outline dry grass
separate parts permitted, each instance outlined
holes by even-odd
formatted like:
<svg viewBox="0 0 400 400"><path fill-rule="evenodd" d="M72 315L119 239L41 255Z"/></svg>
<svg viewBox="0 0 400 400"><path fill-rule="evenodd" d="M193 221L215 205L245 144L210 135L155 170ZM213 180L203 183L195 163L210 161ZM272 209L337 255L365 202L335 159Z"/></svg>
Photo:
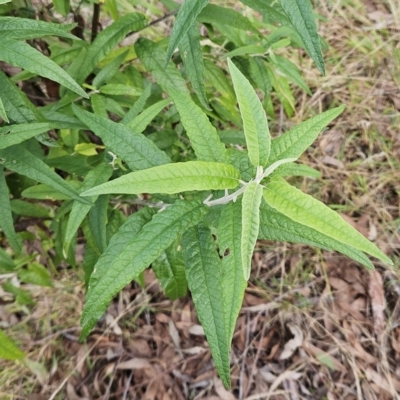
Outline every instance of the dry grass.
<svg viewBox="0 0 400 400"><path fill-rule="evenodd" d="M233 340L232 361L232 392L226 392L217 378L206 343L189 298L172 303L162 296L150 272L147 276L147 295L134 285L126 288L114 302L86 344L77 343L79 319L84 295L80 275L66 270L54 288L34 292L37 305L29 310L1 306L1 317L13 325L8 331L23 347L32 361L30 365L1 362L0 391L1 399L182 399L292 399L390 400L400 398L400 273L399 269L400 245L400 7L395 1L351 0L319 1L319 11L326 20L320 22L321 35L331 47L326 55L327 75L320 78L308 57L293 56L301 65L314 94L310 97L299 93L296 116L290 121L283 121L287 127L325 109L331 104L346 104L346 110L305 155L304 161L322 171L322 180L297 180L299 187L337 209L346 219L387 253L396 262L393 269L376 262L377 272L369 273L344 257L298 245L260 242L254 257L253 279L249 286Z"/></svg>

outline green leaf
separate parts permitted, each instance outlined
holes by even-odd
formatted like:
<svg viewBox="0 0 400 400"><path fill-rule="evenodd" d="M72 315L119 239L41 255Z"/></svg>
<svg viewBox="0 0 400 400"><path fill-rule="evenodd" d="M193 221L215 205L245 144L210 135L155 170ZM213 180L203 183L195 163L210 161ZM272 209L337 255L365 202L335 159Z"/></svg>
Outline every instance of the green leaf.
<svg viewBox="0 0 400 400"><path fill-rule="evenodd" d="M15 268L16 267L14 262L7 252L6 251L0 248L0 272L3 273L13 272Z"/></svg>
<svg viewBox="0 0 400 400"><path fill-rule="evenodd" d="M242 217L242 202L239 198L236 202L231 202L223 206L218 226L218 242L220 254L222 258L222 290L225 307L225 328L227 336L227 344L230 345L236 324L236 321L242 305L244 294L247 282L244 278L242 262L241 249Z"/></svg>
<svg viewBox="0 0 400 400"><path fill-rule="evenodd" d="M0 227L3 231L9 242L9 243L15 251L20 252L22 247L21 239L15 232L11 209L9 192L7 184L5 179L3 167L0 165L0 205L1 203L0 212Z"/></svg>
<svg viewBox="0 0 400 400"><path fill-rule="evenodd" d="M247 18L240 13L231 8L218 6L213 4L208 4L201 12L198 16L197 19L199 22L213 24L220 24L230 26L237 29L254 32L256 35L260 35L258 31L253 25L248 18Z"/></svg>
<svg viewBox="0 0 400 400"><path fill-rule="evenodd" d="M26 269L22 269L18 270L18 277L22 282L31 283L35 285L52 287L52 281L51 276L48 270L40 264L36 262L32 262Z"/></svg>
<svg viewBox="0 0 400 400"><path fill-rule="evenodd" d="M270 0L239 0L244 4L262 14L265 20L272 22L277 22L281 24L289 24L289 21L285 15L277 10L276 9L276 2L271 2ZM275 3L272 7L271 3Z"/></svg>
<svg viewBox="0 0 400 400"><path fill-rule="evenodd" d="M80 197L78 192L65 181L55 172L42 161L26 149L21 145L15 145L0 151L0 160L5 167L13 171L37 181L48 185L71 198L84 203L89 204L91 203L89 201Z"/></svg>
<svg viewBox="0 0 400 400"><path fill-rule="evenodd" d="M108 115L106 107L106 99L104 96L97 94L93 94L90 98L91 102L91 106L94 113L95 114L103 118L108 119Z"/></svg>
<svg viewBox="0 0 400 400"><path fill-rule="evenodd" d="M16 303L20 305L31 305L35 304L35 303L30 294L30 293L25 290L18 288L11 283L11 281L6 281L2 286L4 290L8 292L13 294L15 297Z"/></svg>
<svg viewBox="0 0 400 400"><path fill-rule="evenodd" d="M60 67L47 57L26 43L9 38L3 38L0 42L0 60L7 62L13 65L24 69L59 83L74 92L83 97L88 98L88 96L84 90Z"/></svg>
<svg viewBox="0 0 400 400"><path fill-rule="evenodd" d="M220 131L219 134L220 139L223 143L228 144L233 144L244 145L246 144L246 140L243 131L230 130L226 130L224 131Z"/></svg>
<svg viewBox="0 0 400 400"><path fill-rule="evenodd" d="M233 63L229 58L228 63L239 105L242 117L249 157L254 166L266 166L270 153L271 141L266 115L258 97L250 83L246 78Z"/></svg>
<svg viewBox="0 0 400 400"><path fill-rule="evenodd" d="M107 84L103 86L102 86L99 91L103 94L117 96L133 96L133 97L137 96L141 94L141 91L131 86L129 86L125 84Z"/></svg>
<svg viewBox="0 0 400 400"><path fill-rule="evenodd" d="M79 38L67 32L74 28L77 24L59 24L31 19L11 17L0 17L0 33L1 37L9 37L21 40L26 40L38 38L42 38L48 36L57 36L69 39L79 40Z"/></svg>
<svg viewBox="0 0 400 400"><path fill-rule="evenodd" d="M374 269L374 265L365 254L357 250L307 226L294 221L288 217L272 208L263 201L260 208L260 230L259 239L278 241L285 241L295 243L302 243L310 246L319 247L328 250L335 250L355 260L369 269Z"/></svg>
<svg viewBox="0 0 400 400"><path fill-rule="evenodd" d="M223 163L227 161L227 156L225 147L220 140L216 129L211 123L205 113L192 101L190 97L176 90L171 89L169 92L175 103L177 109L181 117L181 122L185 129L195 153L198 159L204 161L213 161Z"/></svg>
<svg viewBox="0 0 400 400"><path fill-rule="evenodd" d="M156 103L145 109L142 113L137 116L126 125L131 129L136 133L142 133L147 127L150 123L167 105L171 103L172 99L168 99L162 100Z"/></svg>
<svg viewBox="0 0 400 400"><path fill-rule="evenodd" d="M394 263L381 251L377 247L351 226L345 222L341 216L319 201L290 185L282 177L274 177L268 184L264 191L263 195L267 204L296 222L307 226L327 236L344 244L371 255L391 265Z"/></svg>
<svg viewBox="0 0 400 400"><path fill-rule="evenodd" d="M303 164L292 163L288 163L278 167L275 171L275 173L280 175L281 176L298 176L311 177L317 179L321 178L321 172L313 168Z"/></svg>
<svg viewBox="0 0 400 400"><path fill-rule="evenodd" d="M166 59L165 64L169 61L175 49L177 48L189 29L192 25L201 11L209 2L209 0L184 0L181 6L177 15L176 20L171 33L169 45L167 51Z"/></svg>
<svg viewBox="0 0 400 400"><path fill-rule="evenodd" d="M165 210L156 214L149 223L147 223L139 233L130 239L107 267L97 279L98 269L94 269L91 279L99 280L93 289L90 282L86 303L81 320L82 329L80 339L84 340L108 306L113 296L117 293L127 284L134 279L157 258L165 249L169 247L178 236L200 221L207 208L198 202L183 201L179 200Z"/></svg>
<svg viewBox="0 0 400 400"><path fill-rule="evenodd" d="M234 90L224 71L219 67L215 63L208 60L204 60L206 78L210 81L211 85L215 87L216 90L220 92L222 96L228 100L228 102L233 104L236 103L235 91Z"/></svg>
<svg viewBox="0 0 400 400"><path fill-rule="evenodd" d="M107 65L100 70L100 71L93 80L92 85L97 88L102 86L105 83L110 81L110 80L116 73L119 69L126 57L130 50L126 50L126 51L116 57Z"/></svg>
<svg viewBox="0 0 400 400"><path fill-rule="evenodd" d="M189 96L190 94L185 80L172 62L169 62L165 68L165 60L166 54L164 50L156 43L144 38L140 38L135 43L135 50L137 55L140 59L147 70L156 78L158 84L162 87L164 91L170 94L170 90L178 91Z"/></svg>
<svg viewBox="0 0 400 400"><path fill-rule="evenodd" d="M8 123L10 122L8 118L2 101L0 97L0 118L4 120L4 121Z"/></svg>
<svg viewBox="0 0 400 400"><path fill-rule="evenodd" d="M108 212L109 196L99 196L94 205L91 209L89 213L88 218L89 228L91 231L97 247L102 254L107 248L107 237L106 228L108 220Z"/></svg>
<svg viewBox="0 0 400 400"><path fill-rule="evenodd" d="M21 124L11 125L0 128L0 150L8 147L22 142L28 139L46 132L51 129L50 123L30 123L28 124Z"/></svg>
<svg viewBox="0 0 400 400"><path fill-rule="evenodd" d="M72 240L83 220L91 209L93 205L91 204L83 204L80 202L74 202L71 210L65 235L64 243L64 247L66 254L67 252ZM111 176L113 171L112 167L108 164L101 164L89 172L86 176L80 191L84 191L93 187L101 184L107 181ZM98 196L94 196L89 199L92 203L96 202Z"/></svg>
<svg viewBox="0 0 400 400"><path fill-rule="evenodd" d="M92 130L95 134L101 138L104 144L125 161L131 170L139 170L149 168L155 166L169 163L170 159L164 152L157 148L151 140L147 139L144 135L138 134L134 132L126 126L114 122L85 111L73 105L73 110L77 117Z"/></svg>
<svg viewBox="0 0 400 400"><path fill-rule="evenodd" d="M299 158L304 151L313 143L323 128L327 126L330 122L343 112L344 108L344 105L315 116L299 124L281 136L273 140L271 144L271 152L269 162L271 164L280 159L291 158Z"/></svg>
<svg viewBox="0 0 400 400"><path fill-rule="evenodd" d="M167 296L172 300L175 300L185 296L187 292L186 269L181 248L178 241L176 241L155 261L152 264L152 269L160 283L162 288Z"/></svg>
<svg viewBox="0 0 400 400"><path fill-rule="evenodd" d="M259 209L263 193L262 186L252 181L246 188L243 195L242 204L242 221L241 244L242 265L244 278L246 281L249 279L251 270L251 261L259 230Z"/></svg>
<svg viewBox="0 0 400 400"><path fill-rule="evenodd" d="M44 200L69 200L70 196L63 194L49 186L44 184L38 184L24 190L21 195L24 197L33 199ZM79 190L81 186L81 182L75 181L70 181L69 184L74 190Z"/></svg>
<svg viewBox="0 0 400 400"><path fill-rule="evenodd" d="M36 203L32 203L18 199L10 201L11 208L13 212L18 215L32 217L37 218L41 218L50 219L50 210L47 208L40 205Z"/></svg>
<svg viewBox="0 0 400 400"><path fill-rule="evenodd" d="M155 167L149 169L132 172L114 180L83 192L81 196L88 196L111 193L137 194L144 193L161 193L172 194L186 191L201 190L233 189L238 185L240 176L238 171L234 167L228 164L195 161L180 163L173 163Z"/></svg>
<svg viewBox="0 0 400 400"><path fill-rule="evenodd" d="M10 120L16 123L37 122L45 122L44 118L38 110L37 107L32 104L24 93L0 70L0 98L2 101L7 115Z"/></svg>
<svg viewBox="0 0 400 400"><path fill-rule="evenodd" d="M16 360L21 359L24 357L24 353L20 350L8 336L0 329L0 358L10 360Z"/></svg>
<svg viewBox="0 0 400 400"><path fill-rule="evenodd" d="M199 28L195 22L189 29L179 45L179 49L186 73L194 91L199 99L202 106L207 110L211 110L210 105L209 107L205 87L205 82L204 65L201 45L200 42L200 35Z"/></svg>
<svg viewBox="0 0 400 400"><path fill-rule="evenodd" d="M96 38L89 48L88 52L83 59L82 63L79 67L76 77L77 83L83 83L87 77L95 68L97 64L107 56L107 55L129 32L136 31L146 26L147 22L145 16L139 13L132 13L125 15L116 21L98 34Z"/></svg>
<svg viewBox="0 0 400 400"><path fill-rule="evenodd" d="M54 6L56 11L60 13L63 17L67 16L67 15L70 11L70 0L52 0L52 2Z"/></svg>
<svg viewBox="0 0 400 400"><path fill-rule="evenodd" d="M230 347L227 338L227 333L225 327L225 313L227 312L224 298L220 295L223 293L222 281L221 264L212 235L210 230L201 223L184 234L182 243L185 253L185 259L187 279L192 298L195 305L198 317L204 329L217 370L225 386L230 388Z"/></svg>
<svg viewBox="0 0 400 400"><path fill-rule="evenodd" d="M142 94L141 94L139 98L125 115L121 121L120 123L126 125L128 125L143 109L144 108L147 101L151 94L152 86L151 84L148 84L144 89Z"/></svg>
<svg viewBox="0 0 400 400"><path fill-rule="evenodd" d="M314 19L312 7L310 0L279 0L280 3L286 15L301 38L309 54L316 64L320 72L325 76L325 69L321 46L320 38L317 31L317 27Z"/></svg>

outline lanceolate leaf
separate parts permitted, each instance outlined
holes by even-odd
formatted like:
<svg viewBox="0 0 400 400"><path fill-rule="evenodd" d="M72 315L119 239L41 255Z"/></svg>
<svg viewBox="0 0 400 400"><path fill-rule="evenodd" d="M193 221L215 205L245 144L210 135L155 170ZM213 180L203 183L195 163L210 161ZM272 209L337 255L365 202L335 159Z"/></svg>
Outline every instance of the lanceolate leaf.
<svg viewBox="0 0 400 400"><path fill-rule="evenodd" d="M193 148L198 159L204 161L226 162L228 160L225 147L219 138L217 131L201 108L194 103L190 97L176 90L171 89L169 92L175 103L177 109L181 117L181 121L191 142Z"/></svg>
<svg viewBox="0 0 400 400"><path fill-rule="evenodd" d="M311 177L317 179L321 177L321 172L313 168L303 164L292 163L289 163L282 165L275 170L275 173L280 175L281 176L300 176Z"/></svg>
<svg viewBox="0 0 400 400"><path fill-rule="evenodd" d="M74 202L69 218L64 241L64 248L66 252L67 252L72 239L77 231L83 220L92 207L92 205L86 204L79 202ZM111 165L105 164L101 164L89 172L85 178L81 190L84 191L100 184L107 181L111 177L113 169L112 169ZM94 196L89 199L93 204L97 200L97 196Z"/></svg>
<svg viewBox="0 0 400 400"><path fill-rule="evenodd" d="M186 85L186 81L171 61L166 67L165 64L166 52L156 43L144 38L139 38L135 44L135 51L147 70L156 78L157 82L167 93L171 95L170 90L175 90L183 94L190 96L190 93Z"/></svg>
<svg viewBox="0 0 400 400"><path fill-rule="evenodd" d="M22 68L59 83L74 92L83 97L88 98L88 96L84 90L60 67L47 57L35 49L24 42L15 40L11 38L3 38L0 42L0 60L7 62L15 66Z"/></svg>
<svg viewBox="0 0 400 400"><path fill-rule="evenodd" d="M0 98L0 118L4 120L5 122L9 123L9 120L6 113L3 103L1 99L1 96Z"/></svg>
<svg viewBox="0 0 400 400"><path fill-rule="evenodd" d="M8 336L0 329L0 359L15 360L20 359L24 357L24 353L20 350Z"/></svg>
<svg viewBox="0 0 400 400"><path fill-rule="evenodd" d="M276 4L273 6L271 6L272 1L268 0L239 0L244 4L248 6L261 13L267 21L279 22L281 24L288 24L290 23L286 16L286 15L275 9Z"/></svg>
<svg viewBox="0 0 400 400"><path fill-rule="evenodd" d="M0 129L0 150L8 147L22 142L28 139L46 132L51 129L50 124L46 123L32 123L28 124L18 124L4 127Z"/></svg>
<svg viewBox="0 0 400 400"><path fill-rule="evenodd" d="M223 206L218 226L218 242L220 254L222 258L222 287L225 310L224 316L225 320L225 328L227 336L227 344L230 345L239 313L242 303L247 282L244 278L242 263L241 248L242 218L242 202L239 198L236 202L231 202Z"/></svg>
<svg viewBox="0 0 400 400"><path fill-rule="evenodd" d="M104 59L109 52L130 32L143 28L146 24L145 16L139 13L131 13L120 18L111 25L99 33L90 47L79 68L76 78L77 82L83 83L86 78L94 69L99 62Z"/></svg>
<svg viewBox="0 0 400 400"><path fill-rule="evenodd" d="M191 229L184 235L182 244L185 251L185 257L187 272L187 280L189 286L199 319L204 329L217 370L225 386L230 388L230 361L229 357L230 349L225 324L225 313L228 312L224 298L220 295L223 293L222 281L221 264L211 232L211 231L202 224Z"/></svg>
<svg viewBox="0 0 400 400"><path fill-rule="evenodd" d="M243 269L244 278L246 281L249 279L251 270L251 261L259 230L259 209L263 193L262 186L254 182L247 186L243 195L242 204L242 221L241 244L242 265Z"/></svg>
<svg viewBox="0 0 400 400"><path fill-rule="evenodd" d="M263 200L260 209L260 229L259 238L267 240L284 241L295 243L302 243L311 246L318 247L329 250L335 250L351 258L370 269L374 269L374 266L368 257L364 253L353 248L307 226L294 221L266 204Z"/></svg>
<svg viewBox="0 0 400 400"><path fill-rule="evenodd" d="M258 97L250 83L233 63L229 58L228 63L238 101L243 122L245 136L250 160L254 166L266 166L270 153L271 141L266 114Z"/></svg>
<svg viewBox="0 0 400 400"><path fill-rule="evenodd" d="M321 47L320 38L317 31L317 27L314 19L312 7L310 0L279 0L280 3L286 15L301 38L309 54L316 64L321 73L325 76L325 67Z"/></svg>
<svg viewBox="0 0 400 400"><path fill-rule="evenodd" d="M193 23L180 43L179 48L182 60L189 80L202 106L208 110L212 109L208 106L208 101L205 89L205 84L204 65L202 51L200 43L200 35L197 23Z"/></svg>
<svg viewBox="0 0 400 400"><path fill-rule="evenodd" d="M3 231L13 249L19 252L21 249L21 240L15 231L10 203L9 191L4 175L3 167L0 166L0 221L0 227Z"/></svg>
<svg viewBox="0 0 400 400"><path fill-rule="evenodd" d="M123 118L120 123L123 124L128 125L143 109L147 101L151 94L152 85L148 84L143 91L143 92L138 99L134 104L131 109L127 112Z"/></svg>
<svg viewBox="0 0 400 400"><path fill-rule="evenodd" d="M2 164L8 169L50 186L59 192L68 196L68 197L87 204L92 204L86 199L80 197L78 192L74 189L55 172L42 161L26 149L21 145L15 145L0 151L0 158L3 162Z"/></svg>
<svg viewBox="0 0 400 400"><path fill-rule="evenodd" d="M270 164L280 159L291 158L299 158L304 151L312 144L324 127L325 127L334 119L343 112L344 106L338 107L315 116L299 124L281 136L273 140L271 146L271 153L269 163Z"/></svg>
<svg viewBox="0 0 400 400"><path fill-rule="evenodd" d="M107 233L106 235L107 217L108 219L107 213L109 201L109 195L103 195L98 197L94 205L91 209L88 216L88 223L97 247L102 254L107 248Z"/></svg>
<svg viewBox="0 0 400 400"><path fill-rule="evenodd" d="M119 55L106 66L103 68L101 70L96 76L93 80L92 84L96 87L100 87L111 79L119 69L121 65L121 64L125 59L129 51L130 50L126 50L126 51Z"/></svg>
<svg viewBox="0 0 400 400"><path fill-rule="evenodd" d="M169 46L167 51L166 62L168 62L172 55L174 51L178 46L181 41L195 20L197 16L201 11L209 2L209 0L184 0L176 18L171 34Z"/></svg>
<svg viewBox="0 0 400 400"><path fill-rule="evenodd" d="M151 221L123 247L99 278L97 278L98 271L96 267L92 274L98 282L92 290L90 284L86 304L81 321L82 328L81 339L86 338L90 331L106 309L113 296L117 293L127 284L134 279L158 257L167 248L171 245L178 235L183 233L192 226L199 223L207 208L198 202L178 201L165 210L156 214Z"/></svg>
<svg viewBox="0 0 400 400"><path fill-rule="evenodd" d="M183 163L173 163L134 172L128 174L82 193L83 196L89 196L108 193L124 193L129 194L152 193L163 193L172 194L186 191L201 190L233 189L238 185L240 176L239 171L229 164L213 163L197 161L191 161Z"/></svg>
<svg viewBox="0 0 400 400"><path fill-rule="evenodd" d="M139 170L149 168L158 165L169 163L170 159L165 153L157 148L152 141L148 139L143 135L132 132L132 130L125 126L82 110L73 105L74 114L84 123L98 136L102 139L103 143L113 151L117 155L123 159L132 170Z"/></svg>
<svg viewBox="0 0 400 400"><path fill-rule="evenodd" d="M325 205L312 197L302 192L289 184L281 177L274 177L268 184L264 191L263 195L267 204L296 222L307 226L346 245L371 255L391 265L393 264L389 258L373 244L360 233L344 221L342 217Z"/></svg>
<svg viewBox="0 0 400 400"><path fill-rule="evenodd" d="M77 37L67 32L74 28L77 24L58 24L45 22L32 19L9 17L0 17L0 33L1 37L7 36L15 39L30 40L28 39L41 38L47 36L57 36L71 39L80 40Z"/></svg>

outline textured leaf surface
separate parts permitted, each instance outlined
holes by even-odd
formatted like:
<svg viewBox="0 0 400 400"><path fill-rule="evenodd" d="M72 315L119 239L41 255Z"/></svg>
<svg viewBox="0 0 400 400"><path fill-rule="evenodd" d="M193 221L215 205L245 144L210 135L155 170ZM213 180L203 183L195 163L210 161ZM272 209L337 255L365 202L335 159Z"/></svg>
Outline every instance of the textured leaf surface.
<svg viewBox="0 0 400 400"><path fill-rule="evenodd" d="M275 171L275 173L280 175L281 176L300 176L311 177L317 179L321 178L321 172L313 168L303 164L292 163L288 163L278 167Z"/></svg>
<svg viewBox="0 0 400 400"><path fill-rule="evenodd" d="M4 107L3 101L1 100L1 96L0 98L0 118L4 120L5 122L9 123L9 120L7 116L6 111Z"/></svg>
<svg viewBox="0 0 400 400"><path fill-rule="evenodd" d="M77 24L59 24L31 19L11 17L0 17L0 34L3 38L5 36L25 40L37 38L41 38L47 36L56 36L78 40L79 38L67 32L74 28Z"/></svg>
<svg viewBox="0 0 400 400"><path fill-rule="evenodd" d="M107 233L106 229L108 220L108 213L107 215L109 200L109 196L103 195L98 197L93 207L90 209L88 217L88 225L97 248L101 254L106 250L107 246Z"/></svg>
<svg viewBox="0 0 400 400"><path fill-rule="evenodd" d="M28 139L38 135L46 132L51 129L50 124L46 123L32 123L28 124L18 124L4 127L0 129L0 150L8 147L22 142Z"/></svg>
<svg viewBox="0 0 400 400"><path fill-rule="evenodd" d="M169 46L168 46L166 58L166 62L168 62L172 55L174 51L178 46L202 9L209 3L209 0L184 0L177 15L176 20L171 33Z"/></svg>
<svg viewBox="0 0 400 400"><path fill-rule="evenodd" d="M242 219L242 202L239 198L236 202L230 202L223 207L218 226L218 242L220 254L222 258L222 288L225 307L224 317L225 319L225 328L227 336L227 344L230 345L236 324L236 321L243 301L244 293L247 283L244 277L242 264L241 247Z"/></svg>
<svg viewBox="0 0 400 400"><path fill-rule="evenodd" d="M151 84L148 84L143 91L143 92L138 99L130 109L125 115L121 121L120 123L123 124L128 125L143 109L144 108L147 101L151 94L151 90L152 88Z"/></svg>
<svg viewBox="0 0 400 400"><path fill-rule="evenodd" d="M104 273L97 278L98 271L96 267L93 273L94 279L99 279L93 290L90 283L85 307L81 321L82 328L81 339L86 338L90 331L106 309L113 296L117 293L127 284L134 279L158 257L165 249L169 247L179 234L181 234L201 220L206 210L205 206L198 202L178 201L165 210L156 214L150 222L144 226L142 230L127 243L123 247Z"/></svg>
<svg viewBox="0 0 400 400"><path fill-rule="evenodd" d="M13 171L37 181L48 185L71 198L83 203L90 204L89 200L80 197L78 192L74 189L46 164L26 149L21 145L15 145L0 151L0 161L3 161L3 166Z"/></svg>
<svg viewBox="0 0 400 400"><path fill-rule="evenodd" d="M130 32L138 30L144 27L147 23L144 15L137 13L131 13L120 18L111 25L99 33L94 41L91 45L87 53L83 59L82 63L79 67L76 79L78 83L83 83L86 78L94 69L99 62L104 59L119 42Z"/></svg>
<svg viewBox="0 0 400 400"><path fill-rule="evenodd" d="M196 22L189 29L179 45L180 54L189 80L202 106L207 109L212 110L209 106L205 88L205 80L203 56L200 41L200 33Z"/></svg>
<svg viewBox="0 0 400 400"><path fill-rule="evenodd" d="M135 43L135 51L147 70L155 77L158 83L163 89L166 92L171 95L170 90L175 90L183 94L191 95L186 85L186 81L172 62L169 62L165 67L166 52L156 43L144 38L140 38Z"/></svg>
<svg viewBox="0 0 400 400"><path fill-rule="evenodd" d="M341 216L319 201L290 185L282 177L275 177L267 186L264 190L263 196L268 205L295 221L314 229L319 232L344 244L371 255L391 265L392 261L373 244L360 233L351 226L345 222Z"/></svg>
<svg viewBox="0 0 400 400"><path fill-rule="evenodd" d="M24 357L24 353L20 350L8 336L0 329L0 358L10 360L15 360L20 359Z"/></svg>
<svg viewBox="0 0 400 400"><path fill-rule="evenodd" d="M229 58L228 61L229 68L243 121L244 131L250 160L254 166L266 166L270 153L271 141L266 115L261 103L251 84L233 63Z"/></svg>
<svg viewBox="0 0 400 400"><path fill-rule="evenodd" d="M205 113L189 97L176 90L171 90L169 92L175 103L177 109L181 117L181 121L191 142L193 148L198 159L204 161L227 162L227 156L225 147L220 140L216 129L211 123Z"/></svg>
<svg viewBox="0 0 400 400"><path fill-rule="evenodd" d="M152 141L148 139L143 135L135 133L125 125L119 124L91 113L84 111L73 105L74 114L98 136L102 139L103 143L113 151L117 155L123 159L132 170L139 170L149 168L158 165L169 163L170 159L165 153L157 148Z"/></svg>
<svg viewBox="0 0 400 400"><path fill-rule="evenodd" d="M201 224L189 230L184 236L182 244L185 251L185 260L187 271L187 280L189 286L199 319L206 335L217 370L225 386L230 388L230 347L227 338L228 334L225 329L225 313L227 312L224 299L221 295L222 291L222 283L221 264L210 229Z"/></svg>
<svg viewBox="0 0 400 400"><path fill-rule="evenodd" d="M186 191L201 190L233 189L238 185L240 176L239 172L232 166L228 164L214 163L195 161L188 161L190 162L168 164L144 170L133 172L89 190L81 194L84 196L89 196L107 193L124 193L129 194L152 193L163 193L172 194Z"/></svg>
<svg viewBox="0 0 400 400"><path fill-rule="evenodd" d="M301 38L309 54L316 64L321 73L325 76L325 67L321 47L320 38L317 31L317 27L314 19L312 7L310 0L279 0L280 3L286 15Z"/></svg>
<svg viewBox="0 0 400 400"><path fill-rule="evenodd" d="M84 204L80 203L82 202L74 202L71 211L69 218L68 223L66 230L64 242L64 248L66 252L67 252L73 237L77 231L83 220L92 207L94 205ZM82 186L81 191L84 191L101 184L107 181L111 177L113 170L111 165L105 164L101 164L88 173L84 181ZM97 200L97 196L94 196L89 199L93 204Z"/></svg>
<svg viewBox="0 0 400 400"><path fill-rule="evenodd" d="M283 11L276 9L276 2L271 2L270 0L239 0L244 4L250 7L259 12L263 15L264 19L265 20L273 22L278 22L281 24L290 24L290 23ZM274 3L274 7L270 4Z"/></svg>
<svg viewBox="0 0 400 400"><path fill-rule="evenodd" d="M241 244L242 265L244 277L246 281L249 279L251 270L251 261L259 230L259 209L263 193L262 186L254 182L247 186L244 192L242 202L242 221Z"/></svg>
<svg viewBox="0 0 400 400"><path fill-rule="evenodd" d="M24 42L15 40L11 38L3 38L0 42L0 60L7 62L15 66L20 67L34 73L59 83L74 92L83 97L88 98L88 96L84 90L60 67L47 57L35 49Z"/></svg>
<svg viewBox="0 0 400 400"><path fill-rule="evenodd" d="M93 80L92 84L96 87L99 87L110 80L115 74L119 69L119 68L129 52L129 50L126 50L126 51L114 58L110 63L100 70L100 71Z"/></svg>
<svg viewBox="0 0 400 400"><path fill-rule="evenodd" d="M260 209L260 229L259 238L267 240L284 241L295 243L302 243L310 246L319 247L328 250L335 250L355 260L369 269L374 269L374 266L367 256L362 252L357 250L352 247L342 243L307 226L294 221L266 204L263 199Z"/></svg>
<svg viewBox="0 0 400 400"><path fill-rule="evenodd" d="M9 190L5 179L4 174L3 168L4 167L0 166L0 223L0 227L3 231L13 249L19 252L21 249L21 240L15 231L10 202Z"/></svg>
<svg viewBox="0 0 400 400"><path fill-rule="evenodd" d="M311 118L306 121L299 124L281 136L273 140L271 146L271 153L269 163L270 164L280 159L291 158L299 158L304 151L312 144L322 130L324 128L334 119L344 111L344 105L322 113Z"/></svg>

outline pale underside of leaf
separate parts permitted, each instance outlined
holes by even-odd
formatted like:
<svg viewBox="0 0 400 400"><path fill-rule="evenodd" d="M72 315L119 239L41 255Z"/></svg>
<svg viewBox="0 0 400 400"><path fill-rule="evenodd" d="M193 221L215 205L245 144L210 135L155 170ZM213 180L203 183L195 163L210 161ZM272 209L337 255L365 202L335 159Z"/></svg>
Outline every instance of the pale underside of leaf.
<svg viewBox="0 0 400 400"><path fill-rule="evenodd" d="M290 185L282 177L274 177L264 190L264 198L267 204L293 220L316 230L344 244L371 255L391 265L392 261L373 244L351 226L345 222L341 216L319 201Z"/></svg>
<svg viewBox="0 0 400 400"><path fill-rule="evenodd" d="M133 172L82 193L83 196L91 196L97 194L114 193L138 194L143 193L165 193L170 194L194 190L206 190L233 189L238 185L240 176L239 172L232 166L228 164L201 162L202 161L191 161L183 163L175 163L159 166L144 170Z"/></svg>

